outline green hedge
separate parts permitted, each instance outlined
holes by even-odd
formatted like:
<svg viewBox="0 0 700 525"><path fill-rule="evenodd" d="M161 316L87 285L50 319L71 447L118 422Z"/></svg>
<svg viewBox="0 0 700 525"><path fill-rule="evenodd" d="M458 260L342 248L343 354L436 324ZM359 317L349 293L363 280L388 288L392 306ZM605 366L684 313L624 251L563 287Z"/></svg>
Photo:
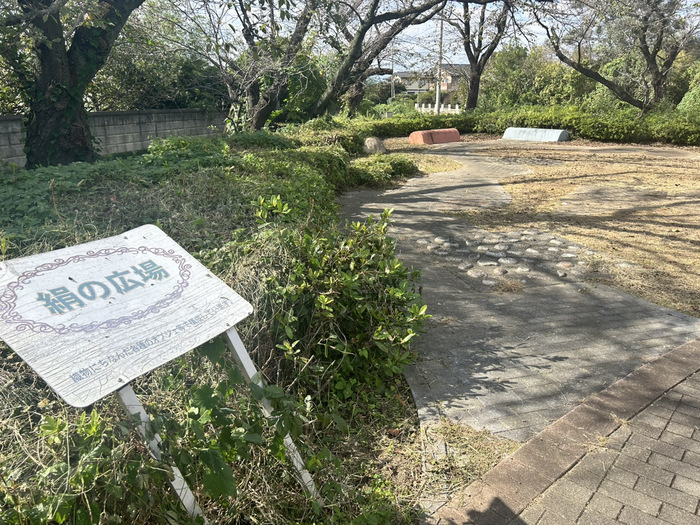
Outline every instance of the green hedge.
<svg viewBox="0 0 700 525"><path fill-rule="evenodd" d="M471 133L475 131L477 120L472 112L463 114L439 116L431 115L423 115L415 117L399 117L388 119L375 120L367 119L317 119L301 126L287 127L283 132L309 146L330 146L337 145L342 147L351 154L361 154L364 141L367 137L374 136L386 138L408 136L412 131L441 128L456 128L462 133Z"/></svg>
<svg viewBox="0 0 700 525"><path fill-rule="evenodd" d="M371 135L385 138L408 136L412 131L442 128L456 128L462 133L486 133L500 135L509 127L527 127L557 129L566 129L575 137L603 141L633 143L661 142L682 145L700 145L700 115L667 108L662 108L642 116L636 108L617 109L582 106L523 106L513 109L503 109L492 111L476 110L457 115L426 115L376 120L362 119L349 120L333 119L317 120L295 129L297 136L304 144L319 145L337 144L352 154L360 153L364 139Z"/></svg>

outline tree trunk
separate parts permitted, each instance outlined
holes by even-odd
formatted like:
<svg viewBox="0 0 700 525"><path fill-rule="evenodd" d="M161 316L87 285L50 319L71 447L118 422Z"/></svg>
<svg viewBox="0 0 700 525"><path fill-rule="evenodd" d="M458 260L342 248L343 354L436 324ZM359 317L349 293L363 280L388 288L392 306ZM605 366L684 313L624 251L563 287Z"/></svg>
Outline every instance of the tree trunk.
<svg viewBox="0 0 700 525"><path fill-rule="evenodd" d="M27 125L25 145L27 152L27 168L32 168L49 165L66 164L78 161L92 162L97 158L88 121L88 115L81 100L77 100L69 94L68 90L58 88L50 95L32 104Z"/></svg>
<svg viewBox="0 0 700 525"><path fill-rule="evenodd" d="M256 105L250 108L248 117L246 121L246 130L251 131L257 131L262 129L266 124L277 107L278 97L268 92L267 96L261 97Z"/></svg>
<svg viewBox="0 0 700 525"><path fill-rule="evenodd" d="M469 84L466 105L466 109L475 109L477 106L480 88L481 73L476 67L470 68Z"/></svg>
<svg viewBox="0 0 700 525"><path fill-rule="evenodd" d="M289 83L290 77L289 70L301 51L303 43L317 5L316 0L307 0L303 10L298 19L293 33L288 42L287 48L275 72L267 72L273 79L272 83L268 85L263 78L256 78L248 88L247 105L248 114L244 128L250 131L256 131L262 129L268 122L273 112L279 108L279 103L289 95ZM254 41L251 37L249 45L251 49L258 44L250 44Z"/></svg>
<svg viewBox="0 0 700 525"><path fill-rule="evenodd" d="M53 0L18 0L23 12L29 17L36 32L33 48L36 59L36 72L29 88L30 109L26 132L27 168L49 165L64 164L79 161L94 162L96 155L83 98L88 85L107 60L113 44L130 15L145 0L122 0L118 6L103 0L96 2L89 21L79 26L75 31L69 48L67 48L59 10L38 17L35 11L48 8Z"/></svg>
<svg viewBox="0 0 700 525"><path fill-rule="evenodd" d="M462 0L463 17L458 21L447 21L459 31L461 37L464 50L468 58L470 68L469 75L469 84L466 105L466 109L476 109L478 102L481 78L487 63L495 51L505 33L507 24L511 13L511 5L510 1L504 1L494 25L496 32L490 43L484 47L484 31L487 25L487 3L482 4L478 19L478 24L473 33L472 28L472 16L470 10L470 1Z"/></svg>
<svg viewBox="0 0 700 525"><path fill-rule="evenodd" d="M348 112L351 117L356 115L361 103L364 98L364 83L361 79L361 81L357 82L349 89L345 95L347 103Z"/></svg>

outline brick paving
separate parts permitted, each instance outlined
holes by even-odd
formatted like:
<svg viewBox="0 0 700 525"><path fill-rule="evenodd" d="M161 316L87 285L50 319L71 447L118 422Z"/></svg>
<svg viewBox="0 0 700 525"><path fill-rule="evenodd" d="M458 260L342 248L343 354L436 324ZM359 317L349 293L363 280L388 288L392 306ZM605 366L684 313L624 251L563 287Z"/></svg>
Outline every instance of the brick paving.
<svg viewBox="0 0 700 525"><path fill-rule="evenodd" d="M468 524L531 525L587 523L672 524L700 523L700 386L700 339L686 344L643 366L599 393L589 397L575 409L547 427L483 477L426 519L427 524Z"/></svg>
<svg viewBox="0 0 700 525"><path fill-rule="evenodd" d="M525 524L610 523L696 523L700 488L700 379L691 375L700 368L700 343L690 342L700 336L700 320L652 304L607 287L587 284L586 250L543 231L487 232L468 224L449 212L507 203L510 199L497 180L521 173L525 166L470 155L470 151L483 145L458 144L440 150L463 163L464 169L412 180L400 188L384 192L355 192L344 197L345 216L356 220L389 207L395 208L392 234L397 236L401 259L422 269L423 296L433 316L429 329L416 345L421 360L406 373L423 425L445 417L526 443L514 454L445 505L438 501L425 523ZM504 280L519 291L507 293L498 291Z"/></svg>
<svg viewBox="0 0 700 525"><path fill-rule="evenodd" d="M700 524L698 509L700 502L700 466L697 450L700 445L700 376L695 374L665 393L635 417L621 425L609 438L590 450L583 458L514 519L512 523L537 525L547 523L611 523ZM690 388L699 389L693 394L686 393ZM678 415L682 422L671 424Z"/></svg>

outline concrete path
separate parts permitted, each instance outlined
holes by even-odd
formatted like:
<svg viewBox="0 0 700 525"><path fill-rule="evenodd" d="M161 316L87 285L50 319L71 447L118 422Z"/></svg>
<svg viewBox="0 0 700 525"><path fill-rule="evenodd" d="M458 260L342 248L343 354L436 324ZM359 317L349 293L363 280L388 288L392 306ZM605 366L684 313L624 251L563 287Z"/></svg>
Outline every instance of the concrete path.
<svg viewBox="0 0 700 525"><path fill-rule="evenodd" d="M472 153L489 145L481 143L461 143L432 150L463 163L463 169L412 179L399 188L383 192L352 192L342 199L346 217L358 220L394 207L392 234L397 237L401 260L422 269L423 296L433 316L427 333L415 345L421 359L406 372L424 425L442 416L522 442L530 441L516 454L523 454L574 409L581 411L583 401L608 390L628 395L617 381L668 352L700 336L700 319L669 310L604 286L587 284L586 250L546 232L530 231L488 232L472 226L449 212L508 203L510 198L497 181L522 173L528 167ZM519 473L538 482L524 494L493 509L491 504L503 496L490 489L506 490L493 480L484 482L485 492L435 513L433 523L508 523L584 456L590 443L578 437L563 460L546 468L548 474L534 478L528 469ZM666 390L627 401L634 405L619 413L605 406L592 417L617 423L594 431L596 439L610 435L621 421L637 413ZM567 523L548 517L553 512L544 505L514 523ZM550 457L537 450L528 458L537 460L527 468L542 471L537 461ZM676 374L668 389L696 370L686 361L682 379ZM654 149L650 153L665 156L677 155L676 150ZM584 428L592 422L578 418L572 428ZM501 481L517 481L517 474L510 471ZM566 426L568 440L576 432ZM636 387L635 394L643 393L645 385Z"/></svg>

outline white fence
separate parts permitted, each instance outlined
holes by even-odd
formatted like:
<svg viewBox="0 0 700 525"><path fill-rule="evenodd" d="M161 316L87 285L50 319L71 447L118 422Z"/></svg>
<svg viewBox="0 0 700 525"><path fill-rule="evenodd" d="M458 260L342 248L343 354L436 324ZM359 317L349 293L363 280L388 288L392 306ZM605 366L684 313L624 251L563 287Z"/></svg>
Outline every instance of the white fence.
<svg viewBox="0 0 700 525"><path fill-rule="evenodd" d="M458 104L454 105L450 104L440 104L440 114L457 114L461 113L460 105ZM415 106L416 110L422 113L429 113L434 114L436 113L435 108L436 106L432 104L420 104L416 103Z"/></svg>

